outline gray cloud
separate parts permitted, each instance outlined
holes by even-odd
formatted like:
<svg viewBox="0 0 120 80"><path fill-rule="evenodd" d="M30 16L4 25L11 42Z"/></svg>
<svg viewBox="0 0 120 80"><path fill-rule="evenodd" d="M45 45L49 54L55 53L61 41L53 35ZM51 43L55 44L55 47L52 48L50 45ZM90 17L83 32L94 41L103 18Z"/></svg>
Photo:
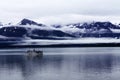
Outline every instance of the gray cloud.
<svg viewBox="0 0 120 80"><path fill-rule="evenodd" d="M41 17L45 16L49 16L69 14L75 14L86 15L90 15L95 16L93 15L102 16L120 16L120 1L118 0L1 0L0 3L0 21L7 22L11 21L10 22L14 21L16 22L23 18L38 19Z"/></svg>

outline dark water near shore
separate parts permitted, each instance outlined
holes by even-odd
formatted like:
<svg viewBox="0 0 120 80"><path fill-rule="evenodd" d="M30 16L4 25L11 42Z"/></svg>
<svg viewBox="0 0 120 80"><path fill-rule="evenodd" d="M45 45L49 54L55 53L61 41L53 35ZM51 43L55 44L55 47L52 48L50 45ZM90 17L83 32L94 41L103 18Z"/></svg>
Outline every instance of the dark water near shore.
<svg viewBox="0 0 120 80"><path fill-rule="evenodd" d="M0 80L120 80L120 48L118 47L100 47L96 48L41 48L43 49L38 48L39 50L43 50L44 52L44 53L43 57L37 57L31 58L26 56L25 54L28 49L27 48L19 49L1 49L0 52Z"/></svg>

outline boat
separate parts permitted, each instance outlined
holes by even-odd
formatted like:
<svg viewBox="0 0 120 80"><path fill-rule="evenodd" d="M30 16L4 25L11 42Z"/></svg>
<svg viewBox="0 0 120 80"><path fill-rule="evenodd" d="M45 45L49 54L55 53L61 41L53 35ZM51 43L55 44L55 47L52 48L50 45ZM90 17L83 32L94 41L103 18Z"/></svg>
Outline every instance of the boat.
<svg viewBox="0 0 120 80"><path fill-rule="evenodd" d="M27 56L32 57L42 57L43 55L43 51L32 49L34 50L28 50L27 52Z"/></svg>

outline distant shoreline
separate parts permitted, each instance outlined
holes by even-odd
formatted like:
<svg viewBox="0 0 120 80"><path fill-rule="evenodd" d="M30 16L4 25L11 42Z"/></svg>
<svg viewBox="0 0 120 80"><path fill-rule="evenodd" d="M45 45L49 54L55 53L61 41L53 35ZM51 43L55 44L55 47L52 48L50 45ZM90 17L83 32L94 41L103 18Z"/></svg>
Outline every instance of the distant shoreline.
<svg viewBox="0 0 120 80"><path fill-rule="evenodd" d="M46 45L2 45L4 44L0 45L0 49L7 48L61 48L74 47L120 47L120 43L93 43L89 44L60 44Z"/></svg>

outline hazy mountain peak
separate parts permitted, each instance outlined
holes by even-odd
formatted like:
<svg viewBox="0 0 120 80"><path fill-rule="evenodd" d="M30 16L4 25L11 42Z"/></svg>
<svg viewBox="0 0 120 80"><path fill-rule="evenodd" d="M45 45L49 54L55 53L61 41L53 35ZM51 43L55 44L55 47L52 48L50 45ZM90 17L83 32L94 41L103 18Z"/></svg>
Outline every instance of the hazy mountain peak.
<svg viewBox="0 0 120 80"><path fill-rule="evenodd" d="M3 25L0 21L0 26L4 26Z"/></svg>
<svg viewBox="0 0 120 80"><path fill-rule="evenodd" d="M24 18L25 19L21 20L19 24L22 25L28 25L26 24L32 25L30 24L36 25L37 23L31 20Z"/></svg>
<svg viewBox="0 0 120 80"><path fill-rule="evenodd" d="M24 18L24 19L19 22L19 25L34 25L41 26L45 26L42 24L40 24L32 20Z"/></svg>

